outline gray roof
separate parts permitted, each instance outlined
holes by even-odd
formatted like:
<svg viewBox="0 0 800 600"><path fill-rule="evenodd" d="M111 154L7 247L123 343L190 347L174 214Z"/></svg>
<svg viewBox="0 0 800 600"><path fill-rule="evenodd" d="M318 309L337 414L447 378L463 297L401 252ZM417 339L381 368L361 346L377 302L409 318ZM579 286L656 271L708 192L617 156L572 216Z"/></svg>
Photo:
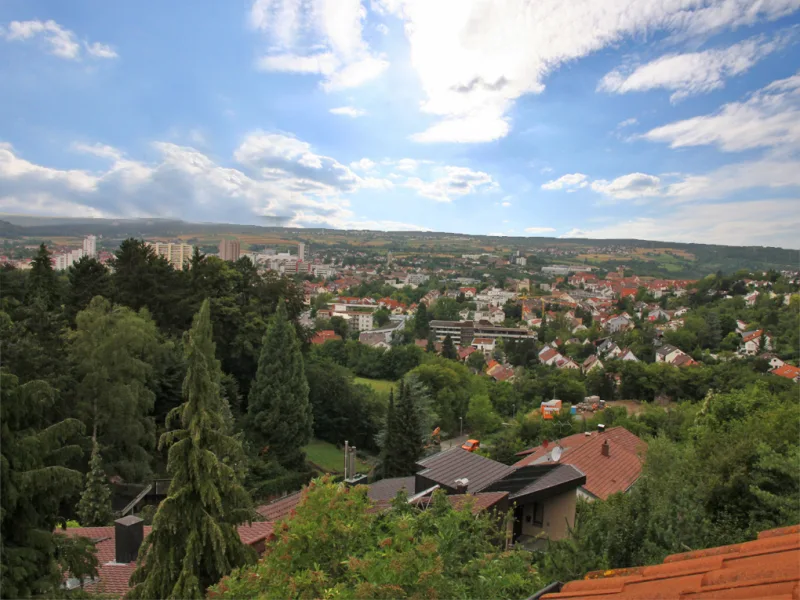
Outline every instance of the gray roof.
<svg viewBox="0 0 800 600"><path fill-rule="evenodd" d="M474 493L482 490L487 486L513 472L514 468L465 450L459 447L438 453L421 460L416 463L424 469L417 474L449 488L455 488L455 479L468 478L468 491Z"/></svg>
<svg viewBox="0 0 800 600"><path fill-rule="evenodd" d="M408 477L399 477L381 480L368 486L368 497L374 501L389 500L394 498L400 490L404 490L410 495L415 492L415 476Z"/></svg>
<svg viewBox="0 0 800 600"><path fill-rule="evenodd" d="M665 356L669 354L674 351L678 350L678 348L674 346L668 344L664 344L656 350L656 353Z"/></svg>
<svg viewBox="0 0 800 600"><path fill-rule="evenodd" d="M586 481L586 475L574 466L566 464L533 464L517 468L514 473L501 480L494 483L488 487L486 491L508 491L510 500L531 496L546 497L583 485Z"/></svg>

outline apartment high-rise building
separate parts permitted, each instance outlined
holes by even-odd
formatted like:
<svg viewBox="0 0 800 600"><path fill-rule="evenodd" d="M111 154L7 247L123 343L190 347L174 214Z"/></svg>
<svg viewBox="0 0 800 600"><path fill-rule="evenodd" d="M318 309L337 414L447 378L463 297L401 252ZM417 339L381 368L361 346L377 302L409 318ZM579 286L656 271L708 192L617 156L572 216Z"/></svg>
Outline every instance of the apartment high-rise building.
<svg viewBox="0 0 800 600"><path fill-rule="evenodd" d="M298 260L300 261L304 261L305 259L305 244L301 242L299 243L298 244Z"/></svg>
<svg viewBox="0 0 800 600"><path fill-rule="evenodd" d="M154 249L156 253L164 257L177 269L183 269L187 263L191 260L193 249L193 245L179 243L177 244L173 243L147 242L147 245Z"/></svg>
<svg viewBox="0 0 800 600"><path fill-rule="evenodd" d="M83 243L83 250L86 256L90 257L94 257L97 255L96 248L96 239L97 239L95 235L89 235L84 238Z"/></svg>
<svg viewBox="0 0 800 600"><path fill-rule="evenodd" d="M223 239L219 245L219 255L222 260L229 261L235 261L239 259L240 255L240 242L236 240Z"/></svg>

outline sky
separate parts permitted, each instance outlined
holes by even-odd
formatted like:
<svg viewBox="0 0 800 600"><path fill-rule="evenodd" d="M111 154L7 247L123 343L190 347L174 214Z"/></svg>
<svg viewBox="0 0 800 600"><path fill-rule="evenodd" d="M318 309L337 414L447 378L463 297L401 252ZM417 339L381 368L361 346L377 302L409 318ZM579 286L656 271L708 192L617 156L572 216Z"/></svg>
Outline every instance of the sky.
<svg viewBox="0 0 800 600"><path fill-rule="evenodd" d="M0 4L0 213L84 217L164 217L191 221L353 229L424 230L514 236L621 238L800 248L800 0L225 0L108 2L104 0L3 0Z"/></svg>

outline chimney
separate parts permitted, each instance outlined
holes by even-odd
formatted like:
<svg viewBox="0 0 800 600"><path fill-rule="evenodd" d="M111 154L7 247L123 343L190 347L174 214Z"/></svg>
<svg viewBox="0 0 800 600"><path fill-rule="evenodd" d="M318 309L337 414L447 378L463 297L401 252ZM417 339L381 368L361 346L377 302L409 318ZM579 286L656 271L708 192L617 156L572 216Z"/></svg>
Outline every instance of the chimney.
<svg viewBox="0 0 800 600"><path fill-rule="evenodd" d="M598 433L604 433L605 431L605 425L603 424L598 424L597 429Z"/></svg>
<svg viewBox="0 0 800 600"><path fill-rule="evenodd" d="M131 515L115 520L115 562L121 564L126 564L137 560L139 549L143 541L143 519Z"/></svg>
<svg viewBox="0 0 800 600"><path fill-rule="evenodd" d="M466 494L468 489L469 482L470 481L466 478L455 479L455 486L456 494Z"/></svg>
<svg viewBox="0 0 800 600"><path fill-rule="evenodd" d="M605 440L602 445L601 448L601 454L604 456L609 457L610 455L610 446L608 440Z"/></svg>

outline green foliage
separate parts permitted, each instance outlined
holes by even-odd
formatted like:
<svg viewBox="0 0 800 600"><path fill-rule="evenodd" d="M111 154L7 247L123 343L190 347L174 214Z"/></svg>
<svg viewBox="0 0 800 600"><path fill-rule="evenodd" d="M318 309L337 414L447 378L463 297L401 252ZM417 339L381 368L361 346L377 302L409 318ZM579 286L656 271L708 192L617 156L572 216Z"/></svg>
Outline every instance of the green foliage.
<svg viewBox="0 0 800 600"><path fill-rule="evenodd" d="M443 494L435 493L430 509L422 511L401 502L384 515L371 510L365 487L347 488L324 479L312 483L304 494L295 516L281 525L272 549L256 566L239 570L209 590L209 598L275 597L326 598L386 598L409 597L476 598L523 598L544 583L530 566L531 554L520 550L504 551L496 545L503 537L491 516L485 514L473 516L469 507L454 511Z"/></svg>
<svg viewBox="0 0 800 600"><path fill-rule="evenodd" d="M427 307L424 303L419 303L414 318L414 332L417 339L427 339L430 331L429 326L429 317L427 311Z"/></svg>
<svg viewBox="0 0 800 600"><path fill-rule="evenodd" d="M492 433L500 426L500 417L495 413L488 395L484 394L480 394L471 398L466 416L466 420L475 435L481 436Z"/></svg>
<svg viewBox="0 0 800 600"><path fill-rule="evenodd" d="M69 284L65 301L65 313L73 325L77 314L88 307L89 303L94 297L99 296L110 298L112 294L111 276L107 267L94 258L85 256L68 268L67 275Z"/></svg>
<svg viewBox="0 0 800 600"><path fill-rule="evenodd" d="M418 380L427 390L431 400L431 407L434 413L433 417L436 424L446 431L456 431L459 424L459 417L464 416L468 408L470 398L473 394L481 389L479 380L465 365L439 357L431 357L428 362L412 370L409 374Z"/></svg>
<svg viewBox="0 0 800 600"><path fill-rule="evenodd" d="M434 302L431 312L433 319L451 321L459 319L459 311L463 308L454 298L442 297Z"/></svg>
<svg viewBox="0 0 800 600"><path fill-rule="evenodd" d="M89 464L89 471L86 477L86 485L77 506L77 512L83 525L87 527L105 526L110 524L112 518L111 501L111 491L102 463L99 444L95 439L92 448L92 452Z"/></svg>
<svg viewBox="0 0 800 600"><path fill-rule="evenodd" d="M43 242L36 255L31 262L31 268L27 279L26 300L29 303L35 300L39 300L49 309L55 306L59 296L59 293L57 277L52 264L51 254Z"/></svg>
<svg viewBox="0 0 800 600"><path fill-rule="evenodd" d="M452 360L458 360L458 354L454 344L451 337L448 334L444 339L442 347L441 357Z"/></svg>
<svg viewBox="0 0 800 600"><path fill-rule="evenodd" d="M288 319L285 306L280 303L263 340L261 354L255 380L251 386L248 405L248 436L259 453L266 458L274 457L284 468L298 470L303 467L305 459L302 448L310 441L312 433L312 412L309 403L309 388L304 369L304 362L294 328Z"/></svg>
<svg viewBox="0 0 800 600"><path fill-rule="evenodd" d="M390 312L386 309L379 309L373 313L373 317L374 321L376 327L381 327L385 325L389 322L390 318Z"/></svg>
<svg viewBox="0 0 800 600"><path fill-rule="evenodd" d="M58 594L63 572L58 562L59 539L53 531L59 519L60 504L80 491L82 479L80 472L62 466L81 453L80 448L69 443L84 432L82 424L77 419L53 420L54 392L44 381L33 381L20 385L17 377L0 370L0 429L2 440L0 459L1 512L0 547L2 558L0 565L0 587L4 598L52 597Z"/></svg>
<svg viewBox="0 0 800 600"><path fill-rule="evenodd" d="M138 565L131 578L130 598L202 598L207 587L253 558L253 552L242 544L236 526L250 519L252 508L251 501L241 482L244 458L240 442L226 434L220 386L220 368L212 338L209 303L205 301L196 316L186 343L187 373L183 388L184 404L171 411L166 426L178 425L161 436L159 447L169 449L167 469L172 480L167 498L161 503L153 521L153 529L141 548Z"/></svg>
<svg viewBox="0 0 800 600"><path fill-rule="evenodd" d="M375 438L379 431L384 417L384 404L372 388L355 382L351 372L327 359L312 358L305 363L305 372L309 387L309 402L312 408L314 437L340 445L346 440L361 449L368 451L377 449ZM394 385L388 382L388 390Z"/></svg>
<svg viewBox="0 0 800 600"><path fill-rule="evenodd" d="M471 369L476 373L480 373L484 368L486 364L485 358L483 352L479 351L475 351L469 355L466 362L467 366Z"/></svg>
<svg viewBox="0 0 800 600"><path fill-rule="evenodd" d="M314 346L311 350L311 354L326 357L351 370L358 376L371 379L379 379L398 380L421 363L425 354L423 350L414 345L405 345L393 346L388 350L368 346L352 340L346 342L337 340Z"/></svg>
<svg viewBox="0 0 800 600"><path fill-rule="evenodd" d="M68 352L77 380L75 391L76 406L75 411L104 450L104 456L108 470L130 481L139 481L149 473L150 453L155 444L155 425L150 415L154 406L155 395L148 385L153 373L153 365L161 350L157 329L146 310L136 313L126 307L112 306L108 300L96 296L85 310L78 313L76 330L70 334Z"/></svg>
<svg viewBox="0 0 800 600"><path fill-rule="evenodd" d="M728 393L710 393L692 419L681 419L677 430L669 418L661 421L662 434L650 441L643 473L630 493L580 506L573 540L552 543L542 562L543 571L548 578L562 580L581 576L590 569L617 568L658 563L668 554L754 539L760 530L795 524L800 520L800 443L797 436L800 408L792 395L774 395L763 386L758 385ZM638 422L647 424L651 417L639 417Z"/></svg>
<svg viewBox="0 0 800 600"><path fill-rule="evenodd" d="M413 474L416 470L415 463L422 455L425 437L431 433L424 427L424 392L421 385L413 380L401 382L397 396L397 403L391 392L384 431L380 437L382 473L386 477L405 476Z"/></svg>

